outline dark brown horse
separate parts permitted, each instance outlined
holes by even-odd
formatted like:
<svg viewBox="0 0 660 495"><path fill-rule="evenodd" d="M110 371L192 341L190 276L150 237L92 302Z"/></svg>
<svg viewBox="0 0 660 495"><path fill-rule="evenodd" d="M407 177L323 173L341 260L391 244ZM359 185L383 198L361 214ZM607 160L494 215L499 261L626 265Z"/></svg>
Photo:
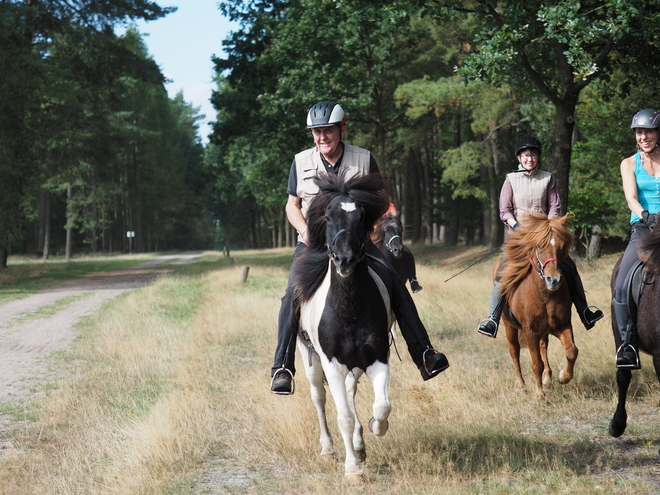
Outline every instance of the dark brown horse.
<svg viewBox="0 0 660 495"><path fill-rule="evenodd" d="M640 248L641 258L645 260L641 278L643 287L637 306L636 315L639 350L651 355L655 371L660 381L660 289L658 277L660 273L660 228L657 229L640 241ZM632 377L631 369L619 368L616 375L616 379L618 387L618 400L617 407L609 426L609 431L612 436L617 437L621 436L625 431L627 424L626 401L627 393ZM612 310L612 324L616 349L621 346L621 338L616 326L616 319ZM611 286L613 300L615 296L615 285L621 260L619 259L613 270Z"/></svg>
<svg viewBox="0 0 660 495"><path fill-rule="evenodd" d="M403 237L404 230L400 217L400 215L392 205L387 214L380 218L376 226L372 235L372 241L395 270L402 282L405 284L409 281L412 292L417 293L423 289L417 280L414 256L409 247L404 244Z"/></svg>
<svg viewBox="0 0 660 495"><path fill-rule="evenodd" d="M520 366L520 353L521 341L529 348L536 385L536 398L542 401L545 397L545 390L551 383L552 372L547 357L547 350L549 334L559 338L564 346L567 364L559 374L559 382L566 385L573 377L573 368L579 352L574 342L571 320L571 300L566 280L560 270L574 239L567 228L568 216L551 218L541 214L530 214L524 218L523 223L509 237L503 248L503 256L506 261L501 273L502 292L505 297L503 316L510 351L516 374L516 388L522 392L526 389Z"/></svg>

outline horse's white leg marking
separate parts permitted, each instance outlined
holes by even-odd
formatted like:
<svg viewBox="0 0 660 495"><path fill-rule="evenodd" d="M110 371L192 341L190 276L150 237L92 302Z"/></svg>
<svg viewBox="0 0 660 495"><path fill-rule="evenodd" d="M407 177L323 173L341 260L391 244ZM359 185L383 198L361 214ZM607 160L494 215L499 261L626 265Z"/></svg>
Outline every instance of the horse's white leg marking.
<svg viewBox="0 0 660 495"><path fill-rule="evenodd" d="M317 411L320 430L320 443L322 447L321 455L334 455L333 442L328 426L325 409L326 401L326 390L323 381L323 370L318 355L314 352L311 367L309 363L309 350L305 342L299 338L298 343L299 353L303 359L304 365L305 373L310 384L310 393L311 399Z"/></svg>
<svg viewBox="0 0 660 495"><path fill-rule="evenodd" d="M362 470L353 446L353 434L355 427L355 417L350 408L347 392L346 383L346 377L349 371L345 366L340 364L335 359L330 363L323 354L321 358L327 382L332 394L337 410L337 419L339 427L344 443L346 455L345 464L345 476L360 475L364 474Z"/></svg>
<svg viewBox="0 0 660 495"><path fill-rule="evenodd" d="M324 375L322 365L318 354L314 352L311 367L309 363L309 350L306 344L299 335L298 346L300 350L300 355L304 363L305 372L310 384L310 394L318 415L320 430L320 441L322 448L321 455L330 455L334 453L332 439L328 427L325 410L326 398L326 392L323 380ZM305 330L315 349L320 350L318 342L318 326L330 284L330 272L329 270L323 282L311 300L301 306L301 330Z"/></svg>
<svg viewBox="0 0 660 495"><path fill-rule="evenodd" d="M366 459L366 449L363 436L363 427L360 422L355 404L355 398L357 391L357 386L360 378L364 374L362 370L356 368L346 376L346 383L348 403L355 420L355 424L353 432L353 446L357 457L360 462L364 462Z"/></svg>
<svg viewBox="0 0 660 495"><path fill-rule="evenodd" d="M387 432L388 426L388 419L391 409L391 404L388 397L389 375L389 368L388 364L377 361L367 369L367 374L372 382L374 392L373 417L369 424L371 431L377 436L382 436Z"/></svg>

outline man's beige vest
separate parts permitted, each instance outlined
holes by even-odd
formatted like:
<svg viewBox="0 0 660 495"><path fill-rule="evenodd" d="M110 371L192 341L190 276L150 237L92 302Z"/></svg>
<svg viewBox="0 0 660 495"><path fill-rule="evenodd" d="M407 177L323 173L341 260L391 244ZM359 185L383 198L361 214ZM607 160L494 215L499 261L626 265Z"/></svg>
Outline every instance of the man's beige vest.
<svg viewBox="0 0 660 495"><path fill-rule="evenodd" d="M312 148L299 153L295 157L297 180L296 196L302 199L302 215L307 219L307 211L311 201L318 192L319 189L314 180L318 175L327 173L321 159L320 153L317 148ZM370 170L370 151L352 145L344 144L344 152L340 168L340 172L345 179L347 179L357 176L363 176L368 174Z"/></svg>
<svg viewBox="0 0 660 495"><path fill-rule="evenodd" d="M548 214L546 210L548 189L552 174L546 171L536 169L530 175L523 172L514 172L507 175L512 186L515 205L515 216L517 221L522 223L523 216L529 212L543 213Z"/></svg>

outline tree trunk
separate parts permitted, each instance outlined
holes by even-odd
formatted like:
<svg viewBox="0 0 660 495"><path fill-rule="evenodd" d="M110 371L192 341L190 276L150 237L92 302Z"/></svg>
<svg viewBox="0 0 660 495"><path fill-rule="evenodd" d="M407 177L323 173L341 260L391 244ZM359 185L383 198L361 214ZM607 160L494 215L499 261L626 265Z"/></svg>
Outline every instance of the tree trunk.
<svg viewBox="0 0 660 495"><path fill-rule="evenodd" d="M561 214L564 215L568 209L569 191L569 177L571 165L572 139L574 127L574 115L577 99L567 98L555 107L557 112L553 137L553 141L549 147L547 167L553 174L559 190L561 205Z"/></svg>
<svg viewBox="0 0 660 495"><path fill-rule="evenodd" d="M599 226L593 226L591 229L591 234L588 245L587 252L587 260L594 260L599 258L601 253L601 247L602 241L601 230Z"/></svg>
<svg viewBox="0 0 660 495"><path fill-rule="evenodd" d="M50 194L47 192L45 192L44 197L44 207L43 211L44 217L44 242L42 254L42 260L44 261L48 259L49 255L49 248L51 233L50 210Z"/></svg>
<svg viewBox="0 0 660 495"><path fill-rule="evenodd" d="M0 268L5 269L7 268L7 262L9 253L7 248L1 248L0 251Z"/></svg>
<svg viewBox="0 0 660 495"><path fill-rule="evenodd" d="M65 261L70 261L72 250L72 236L74 219L73 217L72 194L72 188L70 184L67 187L67 188L66 225L67 223L66 232Z"/></svg>

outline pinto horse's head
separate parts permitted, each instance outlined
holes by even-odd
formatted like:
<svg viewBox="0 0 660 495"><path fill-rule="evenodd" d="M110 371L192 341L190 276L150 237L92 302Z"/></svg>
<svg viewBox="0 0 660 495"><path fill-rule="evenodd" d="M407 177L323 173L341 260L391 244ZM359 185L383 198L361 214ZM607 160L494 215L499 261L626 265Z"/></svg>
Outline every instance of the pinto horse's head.
<svg viewBox="0 0 660 495"><path fill-rule="evenodd" d="M389 208L389 200L385 188L385 183L379 174L370 174L346 180L343 176L325 175L315 179L320 190L308 208L308 229L309 247L311 251L319 253L326 250L333 261L338 274L343 277L349 277L353 272L357 264L364 259L368 235L376 222Z"/></svg>
<svg viewBox="0 0 660 495"><path fill-rule="evenodd" d="M333 260L338 275L345 278L351 276L356 265L364 259L368 232L365 221L365 210L347 195L332 199L326 209L326 241L330 258Z"/></svg>

